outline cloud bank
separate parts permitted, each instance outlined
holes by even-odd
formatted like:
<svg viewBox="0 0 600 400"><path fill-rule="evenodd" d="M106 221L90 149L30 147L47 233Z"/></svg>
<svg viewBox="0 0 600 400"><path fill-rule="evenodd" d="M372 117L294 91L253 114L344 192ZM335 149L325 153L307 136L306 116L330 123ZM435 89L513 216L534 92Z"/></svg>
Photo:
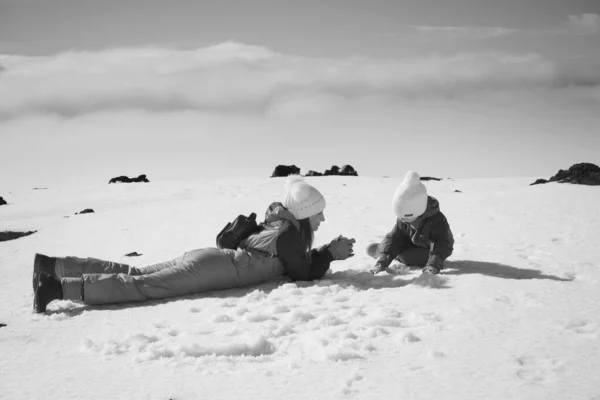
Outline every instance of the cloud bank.
<svg viewBox="0 0 600 400"><path fill-rule="evenodd" d="M434 55L420 58L390 59L351 58L341 59L311 58L278 53L266 48L230 42L194 50L178 50L155 48L118 49L95 52L70 52L44 57L33 57L6 55L0 57L0 115L4 119L39 113L71 117L98 112L129 110L165 111L185 111L279 115L327 112L344 108L419 99L470 98L495 93L549 90L556 94L562 89L581 88L596 94L587 98L597 101L597 88L600 83L600 67L585 62L561 64L537 54L514 55L497 53L444 55Z"/></svg>
<svg viewBox="0 0 600 400"><path fill-rule="evenodd" d="M579 15L570 15L568 21L568 27L575 33L583 35L594 35L600 33L600 15L596 14L583 14Z"/></svg>
<svg viewBox="0 0 600 400"><path fill-rule="evenodd" d="M411 26L410 28L423 35L430 36L436 39L440 38L457 39L483 40L501 37L519 32L521 30L501 27L489 27L467 26Z"/></svg>

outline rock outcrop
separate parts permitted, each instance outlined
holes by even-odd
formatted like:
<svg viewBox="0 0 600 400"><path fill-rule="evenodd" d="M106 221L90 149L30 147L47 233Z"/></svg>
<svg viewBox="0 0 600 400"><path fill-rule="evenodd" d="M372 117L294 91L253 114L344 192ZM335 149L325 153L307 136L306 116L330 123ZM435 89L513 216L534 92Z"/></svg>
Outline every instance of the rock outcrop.
<svg viewBox="0 0 600 400"><path fill-rule="evenodd" d="M342 168L338 167L337 165L333 165L330 169L326 170L323 175L326 176L336 175L343 176L358 176L358 174L356 170L350 165L343 165Z"/></svg>
<svg viewBox="0 0 600 400"><path fill-rule="evenodd" d="M339 172L339 175L346 176L358 176L358 174L356 170L350 165L344 165Z"/></svg>
<svg viewBox="0 0 600 400"><path fill-rule="evenodd" d="M326 170L323 175L326 176L335 175L339 175L340 169L338 166L334 165L331 168Z"/></svg>
<svg viewBox="0 0 600 400"><path fill-rule="evenodd" d="M94 213L95 211L93 209L87 208L77 213L75 213L75 215L86 214L90 213Z"/></svg>
<svg viewBox="0 0 600 400"><path fill-rule="evenodd" d="M590 185L600 185L600 167L591 163L580 163L572 165L568 170L560 170L548 180L542 179L537 180L530 185L542 184L552 182L577 184Z"/></svg>
<svg viewBox="0 0 600 400"><path fill-rule="evenodd" d="M36 231L27 231L23 232L15 231L0 231L0 242L12 240L31 235L32 234L38 232Z"/></svg>
<svg viewBox="0 0 600 400"><path fill-rule="evenodd" d="M0 197L0 206L8 204L3 198L4 197Z"/></svg>
<svg viewBox="0 0 600 400"><path fill-rule="evenodd" d="M323 176L323 174L322 173L311 170L309 170L307 174L305 176L311 177L309 176Z"/></svg>
<svg viewBox="0 0 600 400"><path fill-rule="evenodd" d="M109 184L116 183L144 183L148 183L149 181L144 173L135 178L130 178L126 176L121 176L110 179Z"/></svg>
<svg viewBox="0 0 600 400"><path fill-rule="evenodd" d="M286 177L290 175L300 174L300 168L294 165L277 165L274 170L271 176L272 177Z"/></svg>
<svg viewBox="0 0 600 400"><path fill-rule="evenodd" d="M323 173L318 172L313 170L309 170L305 176L309 177L330 176L334 175L337 176L358 176L357 171L350 165L345 165L341 167L334 165L329 169L328 169ZM285 177L289 175L296 174L300 174L300 169L295 165L278 165L272 173L271 177Z"/></svg>

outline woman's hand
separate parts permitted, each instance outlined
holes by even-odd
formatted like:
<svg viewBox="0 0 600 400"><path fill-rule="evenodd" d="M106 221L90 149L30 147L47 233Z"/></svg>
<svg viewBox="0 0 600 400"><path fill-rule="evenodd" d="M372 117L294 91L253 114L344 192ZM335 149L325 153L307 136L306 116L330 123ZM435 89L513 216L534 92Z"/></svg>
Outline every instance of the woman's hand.
<svg viewBox="0 0 600 400"><path fill-rule="evenodd" d="M354 256L353 249L353 244L356 243L356 240L352 238L347 238L340 235L339 237L331 241L329 245L328 244L328 249L333 256L335 260L344 260L350 257Z"/></svg>

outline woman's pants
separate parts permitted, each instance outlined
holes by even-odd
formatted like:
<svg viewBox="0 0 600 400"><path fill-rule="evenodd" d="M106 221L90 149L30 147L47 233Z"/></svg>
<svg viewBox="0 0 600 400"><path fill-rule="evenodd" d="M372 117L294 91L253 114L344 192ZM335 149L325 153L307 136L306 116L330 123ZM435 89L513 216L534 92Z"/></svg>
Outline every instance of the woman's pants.
<svg viewBox="0 0 600 400"><path fill-rule="evenodd" d="M213 290L234 288L240 286L239 273L239 266L235 258L235 252L231 250L222 250L214 248L208 248L191 251L170 261L155 264L142 269L123 264L91 258L66 257L57 259L56 268L57 276L61 278L64 299L81 300L87 304L109 304L157 299L193 294Z"/></svg>

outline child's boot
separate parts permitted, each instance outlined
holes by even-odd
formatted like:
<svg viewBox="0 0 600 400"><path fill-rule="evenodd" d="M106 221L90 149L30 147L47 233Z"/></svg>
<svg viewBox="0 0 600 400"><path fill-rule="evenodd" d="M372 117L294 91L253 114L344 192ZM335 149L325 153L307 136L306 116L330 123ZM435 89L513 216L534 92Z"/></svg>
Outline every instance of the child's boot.
<svg viewBox="0 0 600 400"><path fill-rule="evenodd" d="M379 244L380 243L372 243L368 245L366 249L367 254L373 258L378 259L381 253L380 252L378 248Z"/></svg>

